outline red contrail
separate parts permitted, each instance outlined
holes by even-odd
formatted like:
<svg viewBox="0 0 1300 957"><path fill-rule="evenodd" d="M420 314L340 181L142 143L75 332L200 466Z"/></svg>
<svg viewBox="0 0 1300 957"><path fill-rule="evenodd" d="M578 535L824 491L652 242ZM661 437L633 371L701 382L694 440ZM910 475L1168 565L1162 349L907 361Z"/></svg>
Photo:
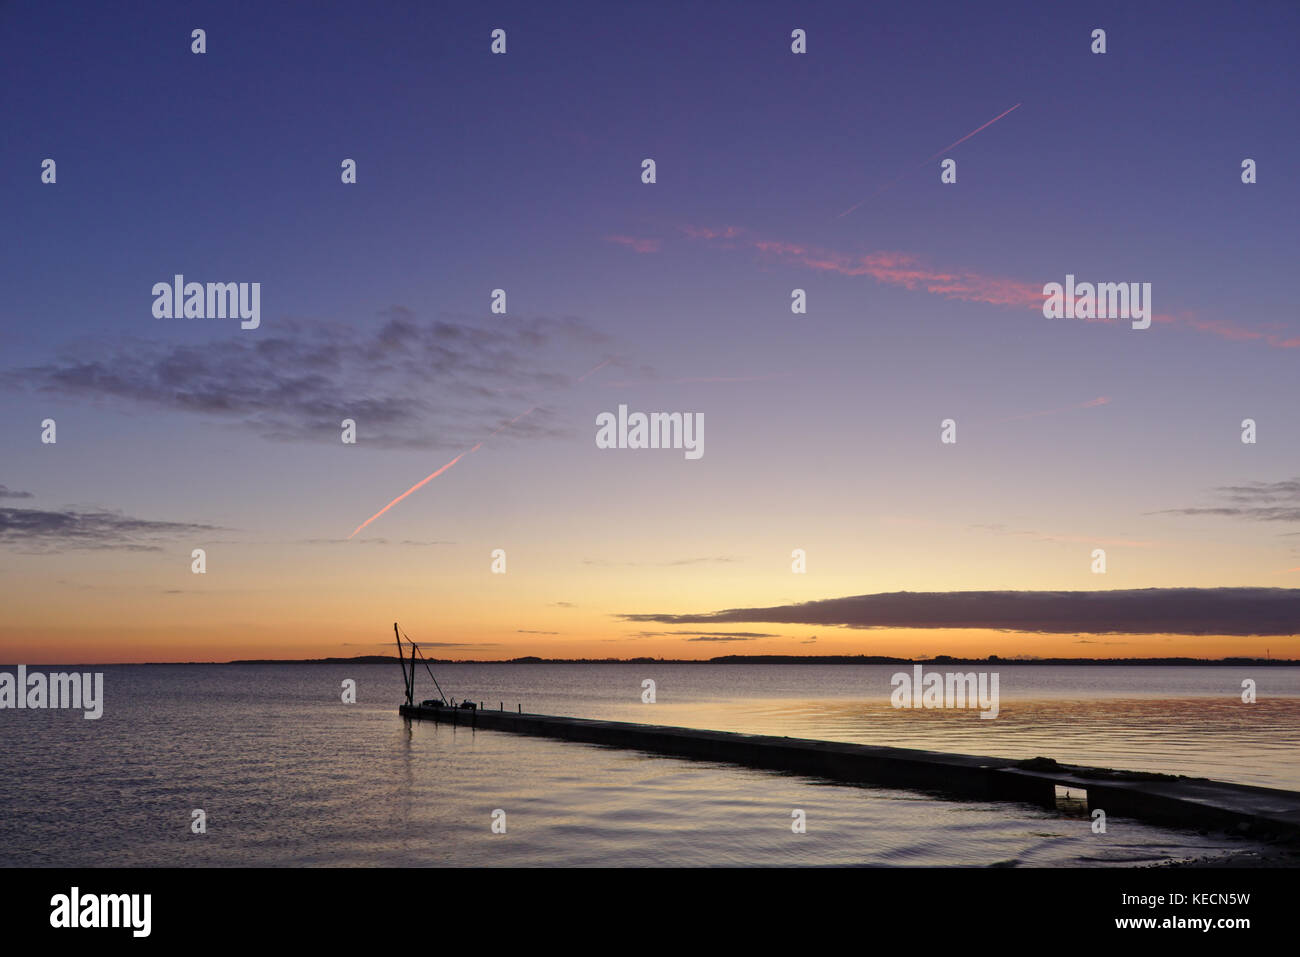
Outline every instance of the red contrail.
<svg viewBox="0 0 1300 957"><path fill-rule="evenodd" d="M1017 103L1012 107L987 122L948 146L931 155L919 165L924 165L943 153L964 142L978 133L1007 115L1023 104ZM865 203L867 198L839 214L835 218L842 218L855 210ZM883 187L879 188L873 196L892 186L904 177L905 173Z"/></svg>
<svg viewBox="0 0 1300 957"><path fill-rule="evenodd" d="M607 358L595 367L576 380L581 382L601 368L613 361L612 358Z"/></svg>
<svg viewBox="0 0 1300 957"><path fill-rule="evenodd" d="M520 419L530 414L537 409L535 406L525 412L504 424L489 435L488 438L490 438L512 425ZM483 444L480 442L473 447L470 451L476 451Z"/></svg>
<svg viewBox="0 0 1300 957"><path fill-rule="evenodd" d="M349 540L396 504L401 501L436 477L449 469L460 461L463 456L470 453L466 452L460 454L440 468L416 484L393 500L376 513L359 525L349 537Z"/></svg>
<svg viewBox="0 0 1300 957"><path fill-rule="evenodd" d="M1108 404L1112 401L1106 396L1100 396L1086 402L1063 408L1027 413L996 420L997 424L1013 421L1056 414L1064 412L1096 407Z"/></svg>
<svg viewBox="0 0 1300 957"><path fill-rule="evenodd" d="M395 505L455 465L465 456L479 450L484 442L536 410L535 406L499 427L483 440L477 443L467 451L463 452L394 499L360 525L348 536L349 540ZM580 382L613 360L607 359L576 380Z"/></svg>
<svg viewBox="0 0 1300 957"><path fill-rule="evenodd" d="M385 513L395 505L423 486L455 465L465 456L479 450L482 446L484 439L465 452L463 452L397 497L360 525L348 536L349 540L379 517ZM498 428L487 437L489 439L519 420L535 411L537 407L533 407Z"/></svg>
<svg viewBox="0 0 1300 957"><path fill-rule="evenodd" d="M984 129L1001 119L1021 106L1021 102L1017 104L992 119L965 136L946 147L928 157L925 162L929 162L941 154L965 141Z"/></svg>

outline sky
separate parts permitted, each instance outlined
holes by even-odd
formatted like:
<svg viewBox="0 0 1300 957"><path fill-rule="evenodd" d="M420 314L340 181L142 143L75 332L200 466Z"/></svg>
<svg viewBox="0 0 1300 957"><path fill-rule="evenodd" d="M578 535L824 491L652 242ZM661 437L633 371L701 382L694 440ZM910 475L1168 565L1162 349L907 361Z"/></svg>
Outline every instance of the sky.
<svg viewBox="0 0 1300 957"><path fill-rule="evenodd" d="M589 4L133 4L126 8L0 2L0 289L0 662L187 661L384 654L394 620L434 658L709 656L724 654L1299 657L1300 597L1300 572L1300 423L1295 416L1300 335L1294 292L1299 8L1293 4L747 3ZM1043 286L1077 281L1151 283L1152 325L1043 317ZM704 452L597 447L597 417L619 409L703 415ZM188 282L260 282L260 321L155 316L153 286L179 274ZM1042 593L1116 591L1100 616L1067 596L1043 613ZM941 183L941 160L956 160L956 183ZM396 497L454 463L353 534ZM492 54L492 30L505 30L506 53Z"/></svg>

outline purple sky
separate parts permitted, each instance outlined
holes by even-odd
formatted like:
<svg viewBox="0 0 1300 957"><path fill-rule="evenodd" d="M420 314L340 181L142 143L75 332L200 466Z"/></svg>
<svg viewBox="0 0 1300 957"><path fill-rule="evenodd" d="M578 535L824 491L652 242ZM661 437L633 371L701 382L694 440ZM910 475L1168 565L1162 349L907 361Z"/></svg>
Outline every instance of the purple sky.
<svg viewBox="0 0 1300 957"><path fill-rule="evenodd" d="M0 583L11 609L0 652L200 657L269 647L331 653L378 638L395 616L484 657L517 653L694 654L684 640L644 635L623 614L701 614L881 592L1297 585L1300 580L1297 389L1295 105L1295 4L816 4L743 3L672 5L323 5L309 18L256 4L140 4L67 16L34 3L0 3L0 206L5 237L0 374ZM703 413L706 454L596 449L595 417L624 403L634 410ZM1072 274L1082 281L1151 283L1156 323L1044 319L1041 288ZM153 317L151 287L180 273L192 281L261 282L261 324ZM764 626L729 651L791 651L812 632ZM482 446L344 543L354 528L412 485L481 441ZM820 632L827 650L878 650L860 631ZM209 573L191 575L193 547L209 549ZM357 420L358 445L341 444L339 421ZM510 555L506 576L488 571L493 548ZM957 183L940 183L940 158L957 160ZM792 289L807 290L808 315L790 313ZM488 52L495 27L508 31L505 56ZM358 183L340 183L342 159L357 160ZM507 290L506 316L488 310L494 288ZM939 443L944 418L957 420L957 444ZM790 573L794 548L807 550L808 574ZM1092 549L1107 549L1107 574L1091 573ZM193 28L207 30L207 53L189 52ZM57 420L57 444L39 442L43 419ZM807 54L790 52L792 29L807 30ZM1107 53L1090 53L1092 29L1106 29ZM1258 442L1241 443L1242 419L1257 421ZM1258 183L1241 183L1244 158L1258 163ZM57 161L57 183L40 182L43 159ZM657 161L657 183L640 182L645 157ZM1017 104L995 124L927 160Z"/></svg>

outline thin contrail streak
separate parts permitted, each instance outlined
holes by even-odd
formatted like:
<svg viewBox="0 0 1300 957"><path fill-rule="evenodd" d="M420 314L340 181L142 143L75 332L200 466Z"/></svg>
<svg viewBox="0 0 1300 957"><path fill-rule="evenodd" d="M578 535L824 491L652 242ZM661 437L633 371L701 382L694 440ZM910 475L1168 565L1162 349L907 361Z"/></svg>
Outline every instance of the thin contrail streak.
<svg viewBox="0 0 1300 957"><path fill-rule="evenodd" d="M1087 408L1091 408L1109 404L1112 400L1106 396L1100 396L1086 402L1062 408L1027 413L996 420L994 424L1050 415Z"/></svg>
<svg viewBox="0 0 1300 957"><path fill-rule="evenodd" d="M967 140L986 128L1020 107L1022 103L1018 103L992 119L965 136L928 157L924 162L929 162L944 152Z"/></svg>
<svg viewBox="0 0 1300 957"><path fill-rule="evenodd" d="M576 381L581 382L591 375L611 362L613 358L607 358L602 362L588 372L578 378Z"/></svg>
<svg viewBox="0 0 1300 957"><path fill-rule="evenodd" d="M425 485L457 464L462 458L479 450L484 442L534 412L538 407L534 406L499 427L467 451L463 452L394 499L360 525L348 536L349 540L401 501ZM607 359L576 380L581 381L609 363L613 359Z"/></svg>
<svg viewBox="0 0 1300 957"><path fill-rule="evenodd" d="M1012 107L987 122L958 140L933 154L919 165L924 165L943 153L964 142L986 128L1009 114L1023 104L1017 103ZM872 197L868 197L837 215L837 218L842 218L866 203ZM887 184L879 188L873 196L891 187L902 179L906 172Z"/></svg>
<svg viewBox="0 0 1300 957"><path fill-rule="evenodd" d="M530 414L537 409L535 405L525 412L517 416L495 430L487 437L490 438L512 425L516 422ZM475 451L483 444L480 442L473 447L470 451Z"/></svg>
<svg viewBox="0 0 1300 957"><path fill-rule="evenodd" d="M349 537L350 539L394 506L433 479L444 473L459 462L462 458L479 450L484 442L520 420L535 411L537 407L533 407L499 427L485 439L477 443L467 451L463 452L397 497L357 527Z"/></svg>
<svg viewBox="0 0 1300 957"><path fill-rule="evenodd" d="M460 461L469 452L465 452L458 455L443 466L416 484L393 500L357 527L349 536L349 540L395 505L429 482L449 469Z"/></svg>

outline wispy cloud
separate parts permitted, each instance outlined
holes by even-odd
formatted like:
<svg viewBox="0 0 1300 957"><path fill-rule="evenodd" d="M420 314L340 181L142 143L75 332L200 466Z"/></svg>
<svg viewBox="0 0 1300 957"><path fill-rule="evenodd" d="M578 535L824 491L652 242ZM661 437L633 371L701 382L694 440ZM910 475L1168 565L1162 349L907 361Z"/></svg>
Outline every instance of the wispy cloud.
<svg viewBox="0 0 1300 957"><path fill-rule="evenodd" d="M415 547L455 545L460 543L453 541L431 541L407 540L395 541L381 537L371 537L359 540L361 544L369 545ZM297 545L348 545L352 540L345 538L311 538L297 540L291 543Z"/></svg>
<svg viewBox="0 0 1300 957"><path fill-rule="evenodd" d="M1300 477L1274 482L1254 482L1243 485L1221 486L1213 490L1215 495L1227 504L1203 507L1190 507L1160 510L1148 514L1178 514L1192 516L1204 515L1241 518L1264 522L1300 522Z"/></svg>
<svg viewBox="0 0 1300 957"><path fill-rule="evenodd" d="M622 388L649 385L682 384L708 384L717 383L728 384L772 381L791 377L789 373L770 373L757 375L739 376L705 376L674 378L649 378L637 380L614 380L601 383L607 387L617 387Z"/></svg>
<svg viewBox="0 0 1300 957"><path fill-rule="evenodd" d="M491 642L485 643L443 642L421 641L412 643L421 648L484 648L499 647L500 643ZM388 642L378 642L374 643L364 643L365 647L391 648L392 644Z"/></svg>
<svg viewBox="0 0 1300 957"><path fill-rule="evenodd" d="M584 560L583 565L602 567L641 567L645 566L662 567L673 567L720 563L731 563L741 561L741 559L728 556L716 556L681 559L661 562L612 562L600 559Z"/></svg>
<svg viewBox="0 0 1300 957"><path fill-rule="evenodd" d="M752 639L781 637L779 635L770 633L740 632L714 632L702 633L697 630L679 631L644 631L635 633L629 636L636 638L661 637L677 637L683 635L695 635L704 638L731 639Z"/></svg>
<svg viewBox="0 0 1300 957"><path fill-rule="evenodd" d="M661 240L653 238L646 238L621 235L605 236L605 241L627 247L638 253L646 254L659 252L661 246Z"/></svg>
<svg viewBox="0 0 1300 957"><path fill-rule="evenodd" d="M158 551L162 549L161 540L182 536L194 536L222 530L219 526L181 522L158 521L136 518L114 511L95 510L83 511L71 509L51 510L0 508L0 547L15 547L21 550L36 552L91 549L110 549L136 551Z"/></svg>
<svg viewBox="0 0 1300 957"><path fill-rule="evenodd" d="M1023 308L1041 309L1044 299L1041 285L1003 277L985 275L972 270L940 269L926 265L918 255L897 251L881 251L847 254L802 243L746 236L741 244L765 256L815 271L850 276L865 276L886 284L942 296L949 299ZM704 230L699 238L709 239L710 230Z"/></svg>
<svg viewBox="0 0 1300 957"><path fill-rule="evenodd" d="M1153 547L1160 543L1150 540L1140 540L1099 536L1083 536L1041 532L1032 530L1014 529L1002 523L973 523L968 527L993 534L1025 537L1035 541L1122 547Z"/></svg>
<svg viewBox="0 0 1300 957"><path fill-rule="evenodd" d="M734 239L740 237L745 231L742 227L728 226L715 228L686 224L678 228L690 238L714 240L719 239Z"/></svg>
<svg viewBox="0 0 1300 957"><path fill-rule="evenodd" d="M1177 509L1162 510L1151 514L1211 515L1229 517L1241 517L1259 521L1300 522L1300 507L1273 506L1244 508L1236 507L1193 507Z"/></svg>
<svg viewBox="0 0 1300 957"><path fill-rule="evenodd" d="M680 227L689 238L711 242L722 248L749 248L764 256L817 272L853 276L866 276L884 284L924 292L951 300L981 303L990 305L1041 310L1044 302L1043 284L961 268L942 268L929 265L919 255L898 251L882 251L848 254L804 243L753 237L740 227L725 227L726 243L716 241L722 230L706 227ZM1276 348L1300 348L1300 335L1276 323L1257 329L1244 327L1232 320L1203 318L1190 310L1155 314L1151 317L1156 323L1176 324L1234 341L1257 341ZM1112 320L1080 320L1105 324Z"/></svg>
<svg viewBox="0 0 1300 957"><path fill-rule="evenodd" d="M1241 485L1220 486L1215 490L1230 500L1248 503L1287 501L1300 502L1300 477L1273 482L1254 482Z"/></svg>
<svg viewBox="0 0 1300 957"><path fill-rule="evenodd" d="M1234 320L1226 319L1208 319L1202 318L1191 312L1182 312L1172 315L1157 314L1153 318L1155 322L1180 323L1196 330L1207 332L1229 341L1262 342L1274 348L1300 348L1300 336L1279 323L1270 323L1261 328L1252 328L1241 325Z"/></svg>
<svg viewBox="0 0 1300 957"><path fill-rule="evenodd" d="M0 384L13 388L193 414L246 427L273 441L338 441L343 418L356 420L359 442L371 447L464 448L519 412L520 397L572 386L572 371L609 340L579 318L501 318L489 325L466 319L421 320L405 307L393 306L366 325L283 319L253 335L230 336L200 345L121 339L66 348L54 362L0 372ZM542 407L509 432L516 438L563 436L550 409Z"/></svg>

